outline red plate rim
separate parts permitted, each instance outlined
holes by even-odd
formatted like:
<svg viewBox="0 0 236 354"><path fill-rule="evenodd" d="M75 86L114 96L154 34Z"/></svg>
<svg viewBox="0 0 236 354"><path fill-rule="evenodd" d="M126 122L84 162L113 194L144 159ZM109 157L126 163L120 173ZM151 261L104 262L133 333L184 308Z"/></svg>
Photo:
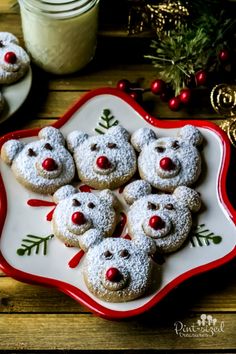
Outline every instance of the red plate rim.
<svg viewBox="0 0 236 354"><path fill-rule="evenodd" d="M189 278L222 265L231 260L236 256L236 245L232 251L223 257L211 262L188 271L182 274L169 283L157 294L148 302L142 306L132 310L124 311L111 310L99 304L83 292L74 286L64 282L27 273L14 268L8 263L0 251L0 268L8 275L16 279L27 283L38 284L55 287L73 298L96 314L107 319L120 319L138 315L148 310L155 305L169 293L174 288ZM179 128L187 124L191 124L197 127L206 128L214 132L221 140L223 147L223 154L218 181L218 191L220 201L228 213L233 222L236 224L236 212L229 200L226 189L226 179L230 161L231 149L230 143L226 133L213 123L206 120L182 120L174 121L160 120L150 115L137 103L125 93L113 88L101 88L90 91L83 96L76 102L72 106L53 126L60 129L71 117L75 112L91 99L100 95L112 95L121 99L127 103L136 111L149 123L155 127L164 128ZM3 181L0 174L0 234L4 225L7 213L7 197ZM18 139L32 136L36 136L41 128L36 129L22 130L9 133L0 138L0 150L4 142L10 139Z"/></svg>

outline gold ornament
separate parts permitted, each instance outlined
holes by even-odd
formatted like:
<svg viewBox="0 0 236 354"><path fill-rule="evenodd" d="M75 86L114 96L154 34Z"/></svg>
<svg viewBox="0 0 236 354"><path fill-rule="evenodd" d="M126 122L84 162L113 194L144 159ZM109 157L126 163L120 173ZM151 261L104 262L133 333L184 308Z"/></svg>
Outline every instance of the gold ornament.
<svg viewBox="0 0 236 354"><path fill-rule="evenodd" d="M156 5L148 4L146 6L147 12L149 16L151 25L155 30L158 35L169 35L172 30L177 31L186 27L186 23L189 16L190 16L189 11L186 6L183 5L180 0L176 1L167 0Z"/></svg>
<svg viewBox="0 0 236 354"><path fill-rule="evenodd" d="M172 30L179 30L185 28L190 15L188 8L180 0L174 1L170 0L158 1L133 0L129 0L130 7L129 11L128 20L128 34L134 34L142 32L146 26L153 28L158 35L169 35Z"/></svg>
<svg viewBox="0 0 236 354"><path fill-rule="evenodd" d="M236 147L236 85L219 84L212 89L210 97L212 106L216 112L222 115L226 118L220 125L220 126L227 134L233 146Z"/></svg>

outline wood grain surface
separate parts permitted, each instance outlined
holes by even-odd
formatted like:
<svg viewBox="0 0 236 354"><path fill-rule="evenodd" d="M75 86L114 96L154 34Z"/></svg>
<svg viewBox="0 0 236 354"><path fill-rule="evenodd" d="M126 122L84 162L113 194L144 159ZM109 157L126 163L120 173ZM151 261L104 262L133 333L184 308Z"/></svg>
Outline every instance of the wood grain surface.
<svg viewBox="0 0 236 354"><path fill-rule="evenodd" d="M40 351L42 353L61 352L66 353L77 351L85 353L95 352L136 353L220 353L236 353L236 261L234 260L222 267L188 280L175 289L160 303L148 312L136 318L119 321L108 321L95 316L88 310L66 295L53 288L24 284L9 277L0 271L0 352L15 353ZM67 76L54 76L43 72L33 65L33 85L27 100L15 115L0 126L0 135L18 129L41 127L54 123L77 100L85 93L92 89L100 87L114 87L119 79L124 78L141 83L141 87L148 87L157 74L151 65L142 58L149 45L150 32L146 32L140 36L128 37L126 28L127 12L127 0L102 0L97 53L93 62L81 72ZM200 106L196 104L194 108L177 112L171 112L165 103L161 102L159 98L149 93L144 94L143 107L151 114L162 119L193 119L197 118L212 120L218 124L224 119L214 112L209 103L209 92L205 89L194 91L194 96L201 102ZM175 332L175 321L180 321L189 327L200 318L201 314L208 314L216 318L218 324L223 323L223 331L207 337L182 337ZM23 46L19 9L9 0L0 0L0 31L9 31L18 36Z"/></svg>

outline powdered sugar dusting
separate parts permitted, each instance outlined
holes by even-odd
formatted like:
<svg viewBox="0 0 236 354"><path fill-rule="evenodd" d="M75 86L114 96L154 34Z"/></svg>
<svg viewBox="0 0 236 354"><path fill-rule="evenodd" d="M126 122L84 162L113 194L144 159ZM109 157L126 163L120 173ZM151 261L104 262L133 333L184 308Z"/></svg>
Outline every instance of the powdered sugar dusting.
<svg viewBox="0 0 236 354"><path fill-rule="evenodd" d="M24 76L27 71L29 67L30 59L28 55L24 49L18 45L18 41L17 38L9 33L4 32L0 32L0 41L1 45L0 56L0 84L9 84L14 82L18 80L23 76ZM16 55L16 59L14 63L8 63L4 58L7 52L12 52Z"/></svg>
<svg viewBox="0 0 236 354"><path fill-rule="evenodd" d="M194 126L189 126L186 128L184 127L183 137L165 137L154 140L150 143L143 146L143 148L138 158L138 166L141 178L149 182L154 187L163 191L173 191L175 187L182 185L191 186L198 178L201 171L201 157L195 145L201 140L200 138L201 134ZM161 167L160 162L164 158L171 159L174 167L170 169L165 170ZM181 136L181 130L180 131L180 136Z"/></svg>
<svg viewBox="0 0 236 354"><path fill-rule="evenodd" d="M100 244L93 247L87 253L83 271L86 284L92 293L104 300L114 302L120 302L132 300L144 294L148 287L150 282L152 263L145 249L139 248L133 241L117 238L109 238L102 241ZM106 279L106 271L111 268L117 268L122 276L120 282L112 282ZM108 250L112 256L106 257ZM125 250L126 257L121 257Z"/></svg>
<svg viewBox="0 0 236 354"><path fill-rule="evenodd" d="M10 140L5 143L2 148L1 154L4 160L9 163L12 162L12 169L19 182L23 184L28 188L39 193L49 194L55 192L55 190L61 186L70 182L74 178L75 170L73 159L69 152L64 147L64 146L55 141L40 139L42 140L35 141L28 144L24 145L16 140ZM46 170L43 166L43 162L47 159L52 159L56 165L55 169L51 171Z"/></svg>
<svg viewBox="0 0 236 354"><path fill-rule="evenodd" d="M53 230L56 236L60 238L64 242L74 246L81 247L85 250L95 241L95 232L99 239L101 233L103 237L111 236L116 226L116 214L111 201L110 203L105 199L99 196L99 194L87 193L80 193L73 194L60 201L55 210L53 217ZM76 212L82 212L86 221L83 225L75 225L72 220L72 215ZM88 240L86 235L88 231L93 240ZM82 235L86 236L83 241ZM93 233L90 232L94 229Z"/></svg>
<svg viewBox="0 0 236 354"><path fill-rule="evenodd" d="M127 216L128 220L129 234L133 239L150 237L155 241L158 251L163 252L172 252L178 249L183 243L189 234L192 224L192 218L190 210L186 205L187 201L186 199L182 200L180 193L179 196L163 194L162 195L152 194L137 200L131 207ZM149 223L150 218L154 216L159 216L164 223L158 230L152 228ZM186 193L185 198L189 195Z"/></svg>
<svg viewBox="0 0 236 354"><path fill-rule="evenodd" d="M116 134L118 127L114 130L114 134L110 132L106 134L97 136L92 136L88 138L80 144L79 144L74 153L74 157L78 171L79 177L83 182L97 189L109 188L114 189L125 183L133 176L136 171L136 156L133 148L127 140L127 136L120 134ZM102 169L97 165L97 159L102 156L104 156L110 161L110 168Z"/></svg>

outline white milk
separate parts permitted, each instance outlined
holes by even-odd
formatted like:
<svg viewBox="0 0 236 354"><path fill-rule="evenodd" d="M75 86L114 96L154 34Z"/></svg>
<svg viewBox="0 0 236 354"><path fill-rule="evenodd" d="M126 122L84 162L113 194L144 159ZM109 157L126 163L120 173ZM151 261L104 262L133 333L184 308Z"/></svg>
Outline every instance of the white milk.
<svg viewBox="0 0 236 354"><path fill-rule="evenodd" d="M46 71L57 74L69 74L81 69L92 59L95 53L97 39L98 9L99 0L48 0L47 3L37 0L19 0L21 11L21 15L23 34L26 47L34 62L40 67Z"/></svg>

